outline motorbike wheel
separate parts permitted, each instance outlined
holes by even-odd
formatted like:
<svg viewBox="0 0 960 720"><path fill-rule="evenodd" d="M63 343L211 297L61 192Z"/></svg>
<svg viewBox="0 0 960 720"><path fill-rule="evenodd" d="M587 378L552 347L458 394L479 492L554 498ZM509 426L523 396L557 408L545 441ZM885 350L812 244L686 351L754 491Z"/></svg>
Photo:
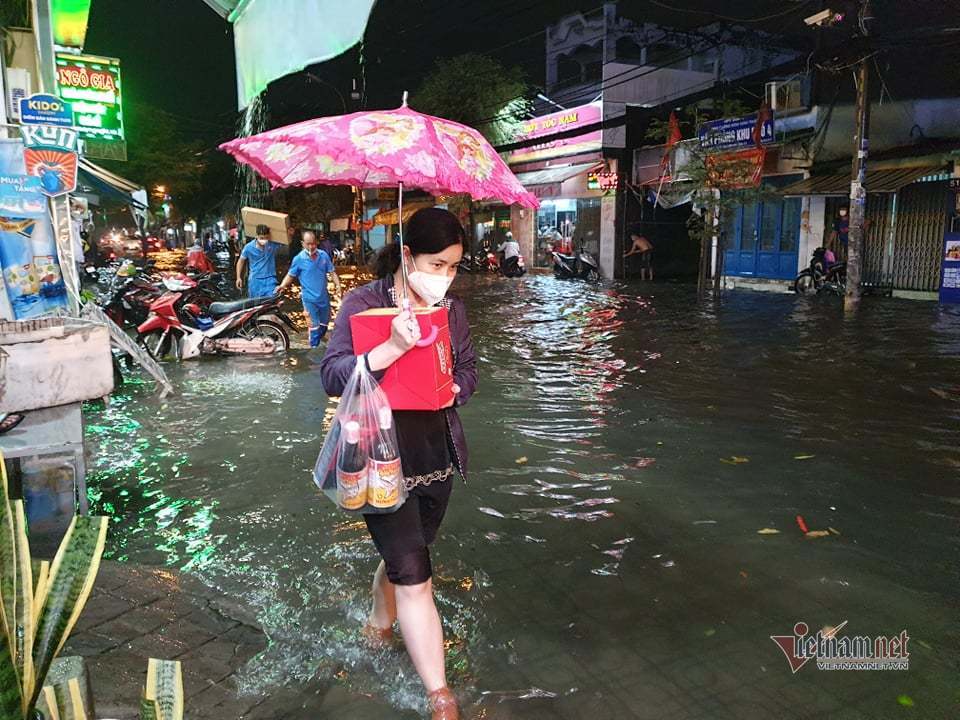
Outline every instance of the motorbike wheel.
<svg viewBox="0 0 960 720"><path fill-rule="evenodd" d="M137 341L146 351L149 356L155 360L160 361L169 357L176 359L177 350L175 342L170 334L163 338L163 332L159 330L153 330L137 336Z"/></svg>
<svg viewBox="0 0 960 720"><path fill-rule="evenodd" d="M599 282L600 278L600 273L595 269L591 268L586 275L586 279L590 282L594 283Z"/></svg>
<svg viewBox="0 0 960 720"><path fill-rule="evenodd" d="M793 290L798 294L807 294L816 290L817 288L816 278L814 276L809 270L805 270L798 275L794 281Z"/></svg>
<svg viewBox="0 0 960 720"><path fill-rule="evenodd" d="M272 320L261 318L255 321L251 335L266 338L274 341L277 346L275 353L285 353L289 351L290 343L289 335L284 327L280 324Z"/></svg>

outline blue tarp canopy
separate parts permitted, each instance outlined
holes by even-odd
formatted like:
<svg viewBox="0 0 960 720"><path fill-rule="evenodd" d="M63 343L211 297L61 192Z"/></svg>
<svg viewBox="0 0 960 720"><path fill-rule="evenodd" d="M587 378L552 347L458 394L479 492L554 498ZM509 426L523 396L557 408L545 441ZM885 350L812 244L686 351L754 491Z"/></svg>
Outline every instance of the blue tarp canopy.
<svg viewBox="0 0 960 720"><path fill-rule="evenodd" d="M135 193L145 196L142 187L93 163L82 157L79 161L78 174L78 189L84 186L101 195L132 206L138 209L146 210L146 206L141 200L134 196Z"/></svg>

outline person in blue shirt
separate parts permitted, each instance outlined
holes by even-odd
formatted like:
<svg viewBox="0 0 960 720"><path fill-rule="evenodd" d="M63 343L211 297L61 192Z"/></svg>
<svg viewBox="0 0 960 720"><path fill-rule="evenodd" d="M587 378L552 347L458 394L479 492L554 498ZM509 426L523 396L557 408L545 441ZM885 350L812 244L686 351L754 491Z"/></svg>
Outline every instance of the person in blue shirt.
<svg viewBox="0 0 960 720"><path fill-rule="evenodd" d="M338 294L342 293L341 285L330 256L326 252L319 250L316 235L310 231L304 231L302 238L304 250L294 257L288 272L281 283L277 291L282 292L293 283L294 278L300 281L301 293L304 310L310 319L309 335L310 347L317 347L327 331L330 314L330 300L328 292L328 277L332 277Z"/></svg>
<svg viewBox="0 0 960 720"><path fill-rule="evenodd" d="M276 254L281 245L270 240L270 231L267 225L258 225L256 229L256 238L245 245L242 250L236 266L236 285L238 289L242 289L244 284L244 271L249 263L248 297L268 297L274 295L277 287L276 272Z"/></svg>

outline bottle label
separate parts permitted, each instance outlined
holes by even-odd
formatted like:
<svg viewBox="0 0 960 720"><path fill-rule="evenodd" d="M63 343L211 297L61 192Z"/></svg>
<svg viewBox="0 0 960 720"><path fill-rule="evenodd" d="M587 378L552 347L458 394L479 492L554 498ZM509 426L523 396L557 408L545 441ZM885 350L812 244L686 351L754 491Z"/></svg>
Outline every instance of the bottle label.
<svg viewBox="0 0 960 720"><path fill-rule="evenodd" d="M368 478L366 470L355 472L347 472L337 469L338 500L341 507L350 510L355 510L363 507L367 500L367 482Z"/></svg>
<svg viewBox="0 0 960 720"><path fill-rule="evenodd" d="M369 463L369 476L367 494L367 500L372 506L380 508L388 508L398 504L402 482L402 471L400 458L387 461L379 461L371 459Z"/></svg>

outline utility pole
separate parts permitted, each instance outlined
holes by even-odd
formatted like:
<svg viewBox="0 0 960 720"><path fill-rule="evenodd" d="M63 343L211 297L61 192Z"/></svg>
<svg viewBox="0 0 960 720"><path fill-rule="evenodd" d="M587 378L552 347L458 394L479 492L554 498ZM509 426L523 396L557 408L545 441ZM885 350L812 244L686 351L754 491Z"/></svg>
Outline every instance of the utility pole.
<svg viewBox="0 0 960 720"><path fill-rule="evenodd" d="M856 125L850 194L846 291L844 301L844 309L851 312L857 308L861 295L860 287L867 197L866 176L867 161L869 146L869 71L868 62L870 55L865 47L863 52L868 53L859 61L855 77L857 86L856 115ZM870 13L870 0L863 0L858 15L858 23L864 38L870 34L867 23L871 20Z"/></svg>

